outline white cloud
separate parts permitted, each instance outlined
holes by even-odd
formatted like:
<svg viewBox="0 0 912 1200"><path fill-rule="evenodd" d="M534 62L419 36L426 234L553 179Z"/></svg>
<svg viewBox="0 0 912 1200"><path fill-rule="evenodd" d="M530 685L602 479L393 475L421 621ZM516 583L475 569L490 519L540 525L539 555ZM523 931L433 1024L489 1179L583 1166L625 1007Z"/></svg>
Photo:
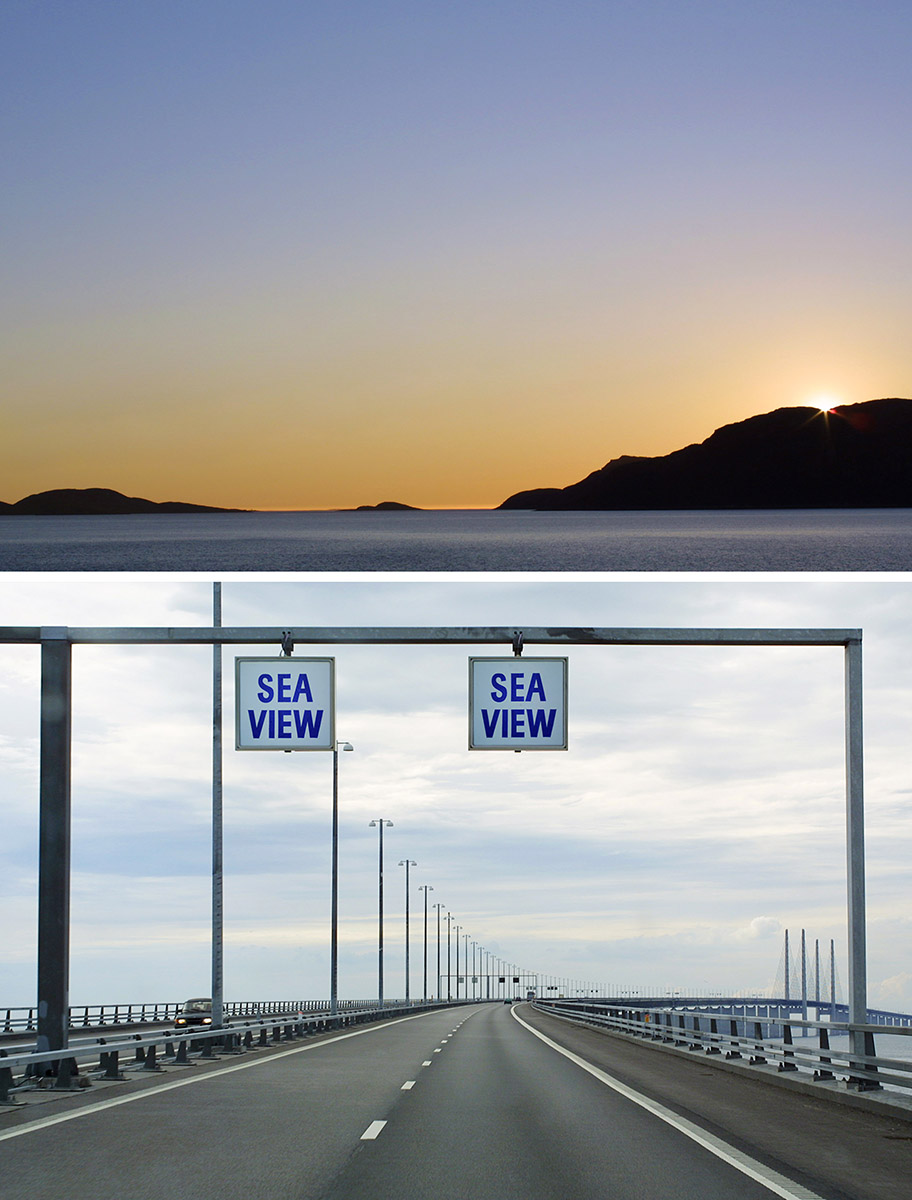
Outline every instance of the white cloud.
<svg viewBox="0 0 912 1200"><path fill-rule="evenodd" d="M908 1013L912 1008L912 972L905 971L888 978L874 982L870 989L869 1002L871 1006L888 1011Z"/></svg>
<svg viewBox="0 0 912 1200"><path fill-rule="evenodd" d="M770 917L762 916L752 919L748 925L737 932L738 938L753 940L764 938L769 938L780 933L782 927L778 919Z"/></svg>

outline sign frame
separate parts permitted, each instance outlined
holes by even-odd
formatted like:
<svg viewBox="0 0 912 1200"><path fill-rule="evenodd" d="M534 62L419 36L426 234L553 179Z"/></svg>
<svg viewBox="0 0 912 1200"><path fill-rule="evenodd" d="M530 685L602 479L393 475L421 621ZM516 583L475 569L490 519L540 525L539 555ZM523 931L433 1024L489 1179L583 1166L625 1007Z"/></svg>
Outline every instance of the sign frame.
<svg viewBox="0 0 912 1200"><path fill-rule="evenodd" d="M242 751L325 752L334 750L336 741L335 700L335 657L300 657L281 655L272 657L256 656L235 656L235 750ZM328 719L311 741L302 743L291 735L286 739L277 733L266 738L262 744L250 744L250 735L242 736L242 715L247 708L241 697L242 677L251 663L270 668L277 675L275 668L282 665L313 666L327 672L325 680L321 680L319 686L328 689L328 698L322 710L326 713Z"/></svg>

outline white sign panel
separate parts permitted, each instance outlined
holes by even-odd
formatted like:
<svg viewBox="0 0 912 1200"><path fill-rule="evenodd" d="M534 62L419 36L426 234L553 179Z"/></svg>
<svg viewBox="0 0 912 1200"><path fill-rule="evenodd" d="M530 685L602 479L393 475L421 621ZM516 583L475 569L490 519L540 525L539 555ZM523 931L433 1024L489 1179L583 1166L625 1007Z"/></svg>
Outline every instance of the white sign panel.
<svg viewBox="0 0 912 1200"><path fill-rule="evenodd" d="M471 657L469 663L469 750L567 750L567 658L529 658L525 657L479 658Z"/></svg>
<svg viewBox="0 0 912 1200"><path fill-rule="evenodd" d="M240 750L331 750L335 743L334 718L334 658L236 658L236 748Z"/></svg>

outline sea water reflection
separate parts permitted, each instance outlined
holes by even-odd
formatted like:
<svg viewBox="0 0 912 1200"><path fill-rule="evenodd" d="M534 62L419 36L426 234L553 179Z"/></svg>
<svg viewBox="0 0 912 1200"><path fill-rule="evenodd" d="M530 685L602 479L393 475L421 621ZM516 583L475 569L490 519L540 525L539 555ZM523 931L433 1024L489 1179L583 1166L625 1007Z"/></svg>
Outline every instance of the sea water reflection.
<svg viewBox="0 0 912 1200"><path fill-rule="evenodd" d="M912 509L872 510L509 513L494 511L312 512L50 517L0 516L0 571L195 571L209 572L390 571L912 571Z"/></svg>

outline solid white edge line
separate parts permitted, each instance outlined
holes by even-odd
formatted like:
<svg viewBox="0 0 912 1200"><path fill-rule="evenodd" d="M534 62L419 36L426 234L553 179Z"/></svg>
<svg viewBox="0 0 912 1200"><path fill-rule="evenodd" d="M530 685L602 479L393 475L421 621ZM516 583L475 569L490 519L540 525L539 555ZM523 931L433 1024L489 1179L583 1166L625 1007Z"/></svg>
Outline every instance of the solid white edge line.
<svg viewBox="0 0 912 1200"><path fill-rule="evenodd" d="M543 1042L607 1086L668 1124L716 1156L785 1200L823 1200L820 1196L767 1167L656 1102L637 1092L592 1064L558 1044L527 1023L511 1008L511 1015L526 1029Z"/></svg>
<svg viewBox="0 0 912 1200"><path fill-rule="evenodd" d="M360 1140L375 1140L388 1122L385 1120L376 1120L372 1122L361 1136Z"/></svg>
<svg viewBox="0 0 912 1200"><path fill-rule="evenodd" d="M152 1087L125 1096L102 1100L67 1113L40 1119L0 1132L0 1142L87 1115L193 1084L209 1081L242 1070L264 1065L288 1056L317 1049L335 1042L370 1033L378 1032L398 1023L419 1019L432 1013L424 1013L395 1019L380 1025L376 1025L337 1035L321 1041L278 1052L266 1057L221 1068L199 1076L189 1077ZM9 1109L10 1114L19 1110Z"/></svg>

